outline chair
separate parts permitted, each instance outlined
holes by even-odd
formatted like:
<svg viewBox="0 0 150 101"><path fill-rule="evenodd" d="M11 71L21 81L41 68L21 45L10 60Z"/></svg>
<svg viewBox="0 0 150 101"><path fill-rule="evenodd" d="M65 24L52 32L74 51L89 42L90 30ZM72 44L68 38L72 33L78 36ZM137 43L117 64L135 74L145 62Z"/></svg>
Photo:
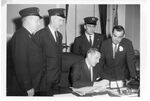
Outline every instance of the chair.
<svg viewBox="0 0 150 101"><path fill-rule="evenodd" d="M84 59L84 57L77 55L76 55L72 53L68 53L66 52L62 54L62 70L60 82L60 86L63 87L70 87L71 86L69 78L69 75L72 64L73 64L81 60L82 59Z"/></svg>

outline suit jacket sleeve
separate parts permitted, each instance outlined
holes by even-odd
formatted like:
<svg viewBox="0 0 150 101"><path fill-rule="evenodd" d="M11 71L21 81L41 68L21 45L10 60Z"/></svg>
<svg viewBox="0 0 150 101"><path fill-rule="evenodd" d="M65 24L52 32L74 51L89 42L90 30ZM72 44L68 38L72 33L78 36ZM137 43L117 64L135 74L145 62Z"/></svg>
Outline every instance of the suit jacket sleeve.
<svg viewBox="0 0 150 101"><path fill-rule="evenodd" d="M135 63L134 57L135 59L134 54L134 50L131 42L128 43L127 56L127 62L130 74L131 77L135 77L136 76Z"/></svg>
<svg viewBox="0 0 150 101"><path fill-rule="evenodd" d="M80 39L75 38L74 45L73 43L73 48L72 52L75 54L80 55L80 46L79 45L81 44L79 40Z"/></svg>
<svg viewBox="0 0 150 101"><path fill-rule="evenodd" d="M32 38L32 39L35 43L37 46L42 47L44 45L41 45L42 41L41 43L42 39L41 41L39 30Z"/></svg>
<svg viewBox="0 0 150 101"><path fill-rule="evenodd" d="M105 40L104 35L101 35L100 40L101 40L99 48L100 53L101 51L101 49L103 41Z"/></svg>
<svg viewBox="0 0 150 101"><path fill-rule="evenodd" d="M103 71L105 60L105 54L104 56L105 48L104 50L104 45L103 43L100 49L101 53L101 57L99 61L100 73L100 77L103 78L104 78L103 75Z"/></svg>
<svg viewBox="0 0 150 101"><path fill-rule="evenodd" d="M71 74L72 80L73 85L72 86L76 88L84 87L89 86L93 86L93 82L86 82L82 80L81 79L81 75L83 75L81 71L82 71L81 68L82 67L78 64L74 64L72 68L73 68L72 71L72 76Z"/></svg>
<svg viewBox="0 0 150 101"><path fill-rule="evenodd" d="M32 84L31 80L30 73L28 65L28 59L27 50L28 46L27 45L27 40L28 42L27 38L24 37L26 36L21 36L19 37L17 36L14 43L15 44L14 47L14 54L13 52L14 56L14 61L15 69L17 77L17 79L23 90L27 91L28 90L32 88Z"/></svg>

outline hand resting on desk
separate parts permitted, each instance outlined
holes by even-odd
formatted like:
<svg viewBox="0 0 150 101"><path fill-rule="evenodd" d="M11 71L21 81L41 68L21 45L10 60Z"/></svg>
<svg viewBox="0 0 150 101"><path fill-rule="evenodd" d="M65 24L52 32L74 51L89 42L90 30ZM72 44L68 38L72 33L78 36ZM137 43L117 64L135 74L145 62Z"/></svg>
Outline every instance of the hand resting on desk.
<svg viewBox="0 0 150 101"><path fill-rule="evenodd" d="M97 82L94 82L93 86L96 87L108 87L109 85L109 81L105 79L102 80Z"/></svg>
<svg viewBox="0 0 150 101"><path fill-rule="evenodd" d="M109 81L105 79L103 80L98 82L94 82L94 84L95 85L86 87L76 88L72 88L73 92L78 93L80 95L84 95L88 93L98 92L102 92L106 90L106 89L109 85Z"/></svg>

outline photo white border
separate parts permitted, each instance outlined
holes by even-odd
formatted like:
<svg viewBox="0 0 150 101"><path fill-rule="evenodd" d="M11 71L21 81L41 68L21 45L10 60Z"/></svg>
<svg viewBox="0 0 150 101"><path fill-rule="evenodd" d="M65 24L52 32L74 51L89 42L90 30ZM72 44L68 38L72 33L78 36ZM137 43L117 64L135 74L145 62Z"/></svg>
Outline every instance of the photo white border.
<svg viewBox="0 0 150 101"><path fill-rule="evenodd" d="M150 68L149 64L150 50L150 44L149 46L150 40L150 34L149 29L150 29L149 25L150 21L149 11L150 7L149 3L150 4L149 0L22 0L2 0L1 2L1 6L0 11L1 9L1 14L0 19L1 17L1 21L0 46L0 65L1 69L0 76L0 85L1 89L0 92L0 96L3 101L6 101L11 100L9 101L15 100L13 101L22 100L46 100L53 100L62 101L62 100L66 101L70 100L74 101L79 100L92 100L96 101L101 100L112 100L110 101L116 100L126 100L124 101L133 100L137 100L135 101L142 100L147 100L148 97L149 99L149 91L150 85L149 81ZM7 38L6 40L7 34L6 36L7 28L7 15L6 17L7 11L7 4L68 4L66 3L71 4L140 4L141 6L140 19L141 17L140 32L140 45L141 63L141 84L140 88L141 92L141 96L139 97L132 98L124 97L117 98L109 97L105 98L101 97L88 97L84 98L78 97L69 98L61 97L60 98L56 97L7 97L6 94L6 48Z"/></svg>

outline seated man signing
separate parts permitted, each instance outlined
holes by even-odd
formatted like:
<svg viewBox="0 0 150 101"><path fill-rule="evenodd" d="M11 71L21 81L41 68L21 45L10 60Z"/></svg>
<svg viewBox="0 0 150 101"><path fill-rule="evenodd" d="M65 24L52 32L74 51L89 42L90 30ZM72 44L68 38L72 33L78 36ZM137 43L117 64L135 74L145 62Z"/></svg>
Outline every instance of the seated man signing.
<svg viewBox="0 0 150 101"><path fill-rule="evenodd" d="M71 78L72 80L72 86L75 88L87 87L88 86L93 87L91 86L96 87L100 86L104 87L108 86L109 82L109 81L105 79L105 80L98 81L99 77L100 78L99 74L100 76L99 69L100 71L100 67L95 67L97 63L98 63L101 56L100 52L95 48L90 48L87 52L86 58L85 59L80 61L80 62L75 63L72 68Z"/></svg>

